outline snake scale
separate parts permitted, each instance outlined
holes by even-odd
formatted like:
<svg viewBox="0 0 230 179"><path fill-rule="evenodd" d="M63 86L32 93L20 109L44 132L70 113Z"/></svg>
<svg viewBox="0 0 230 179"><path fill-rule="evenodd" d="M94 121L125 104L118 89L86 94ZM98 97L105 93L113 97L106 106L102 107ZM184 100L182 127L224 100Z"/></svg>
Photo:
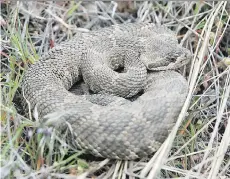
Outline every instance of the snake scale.
<svg viewBox="0 0 230 179"><path fill-rule="evenodd" d="M147 23L129 23L127 24L115 25L97 30L86 32L78 32L72 39L54 47L45 55L28 69L23 77L22 86L24 92L24 96L30 103L31 109L37 108L40 117L45 120L56 119L54 126L64 128L70 125L74 134L74 140L79 148L97 156L126 160L131 160L149 155L156 151L164 141L178 116L182 106L186 98L188 86L184 77L175 70L186 64L191 58L191 54L189 50L179 45L175 34L164 26ZM85 86L87 90L82 94L78 95L69 91L71 87L82 79L86 83L78 87Z"/></svg>

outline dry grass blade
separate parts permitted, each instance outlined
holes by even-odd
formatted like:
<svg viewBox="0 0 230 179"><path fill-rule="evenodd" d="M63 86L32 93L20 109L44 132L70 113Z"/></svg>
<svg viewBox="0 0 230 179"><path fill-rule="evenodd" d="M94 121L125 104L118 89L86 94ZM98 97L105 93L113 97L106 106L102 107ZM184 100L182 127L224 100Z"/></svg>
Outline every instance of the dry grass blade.
<svg viewBox="0 0 230 179"><path fill-rule="evenodd" d="M213 161L211 170L209 174L208 179L214 179L216 178L221 165L224 158L225 153L227 152L227 148L229 147L230 143L229 137L230 135L230 123L228 123L225 130L223 137L217 152L216 152L214 161ZM224 92L223 93L223 98L222 98L220 107L219 111L217 115L217 121L221 121L227 101L228 98L229 100L230 88L230 70L229 72L226 79L226 88ZM229 117L228 122L230 118L230 117ZM214 129L214 131L213 134L215 131Z"/></svg>

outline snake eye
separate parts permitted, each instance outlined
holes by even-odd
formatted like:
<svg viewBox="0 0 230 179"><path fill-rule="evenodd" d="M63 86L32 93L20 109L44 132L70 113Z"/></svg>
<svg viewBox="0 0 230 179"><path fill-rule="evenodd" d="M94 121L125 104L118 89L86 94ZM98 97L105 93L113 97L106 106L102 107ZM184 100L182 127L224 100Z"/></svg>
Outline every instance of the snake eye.
<svg viewBox="0 0 230 179"><path fill-rule="evenodd" d="M177 54L172 54L168 55L168 58L167 58L169 62L175 62L177 60L178 56Z"/></svg>
<svg viewBox="0 0 230 179"><path fill-rule="evenodd" d="M174 56L173 58L169 58L170 63L171 62L175 62L176 60L176 58Z"/></svg>
<svg viewBox="0 0 230 179"><path fill-rule="evenodd" d="M176 62L178 58L180 55L180 53L174 52L173 53L169 53L167 56L168 58L167 59L171 62Z"/></svg>

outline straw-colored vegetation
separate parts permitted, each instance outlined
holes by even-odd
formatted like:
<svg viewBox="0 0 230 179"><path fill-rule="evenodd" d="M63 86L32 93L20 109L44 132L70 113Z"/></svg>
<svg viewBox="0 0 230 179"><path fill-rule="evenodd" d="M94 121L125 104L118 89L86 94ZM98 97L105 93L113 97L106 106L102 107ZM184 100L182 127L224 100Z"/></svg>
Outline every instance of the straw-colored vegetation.
<svg viewBox="0 0 230 179"><path fill-rule="evenodd" d="M203 179L230 178L230 173L230 112L230 103L229 99L230 87L230 25L230 5L225 1L164 2L101 2L55 2L50 1L44 2L28 2L6 2L1 4L1 92L1 178L21 178L25 179L36 178L114 178L130 179L139 178L192 178ZM82 156L82 152L71 146L65 139L65 135L54 129L42 125L35 110L25 116L20 103L22 94L20 84L24 71L44 53L57 44L72 37L77 30L85 31L118 23L133 22L136 21L145 21L163 24L177 33L179 42L194 54L193 60L181 71L189 82L189 94L175 126L171 134L159 151L152 158L135 161L118 161L106 159L96 159L92 157Z"/></svg>

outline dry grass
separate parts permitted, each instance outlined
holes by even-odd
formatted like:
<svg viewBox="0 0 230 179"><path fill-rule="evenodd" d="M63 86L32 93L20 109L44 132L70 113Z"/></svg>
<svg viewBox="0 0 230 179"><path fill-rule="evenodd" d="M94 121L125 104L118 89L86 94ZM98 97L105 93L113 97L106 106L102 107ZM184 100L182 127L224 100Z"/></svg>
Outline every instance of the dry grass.
<svg viewBox="0 0 230 179"><path fill-rule="evenodd" d="M230 5L223 1L213 2L209 1L187 2L130 2L121 3L113 2L71 2L67 3L46 1L48 2L32 2L2 3L2 11L0 20L1 26L1 114L1 178L69 178L120 178L124 179L145 178L149 179L156 178L206 178L210 179L230 177L230 122L230 103L229 99L230 87L230 48L229 43L230 29L229 25L230 15ZM194 57L190 65L184 68L183 72L189 82L189 94L177 122L170 135L161 148L151 159L143 159L139 161L116 161L107 159L99 161L85 160L80 157L81 152L72 147L65 140L65 136L54 129L42 125L34 111L29 118L22 116L21 108L18 104L20 100L20 84L24 71L29 65L39 59L40 55L46 52L54 45L72 37L76 31L85 31L123 22L146 21L163 24L174 30L178 35L178 39L182 44L193 52Z"/></svg>

